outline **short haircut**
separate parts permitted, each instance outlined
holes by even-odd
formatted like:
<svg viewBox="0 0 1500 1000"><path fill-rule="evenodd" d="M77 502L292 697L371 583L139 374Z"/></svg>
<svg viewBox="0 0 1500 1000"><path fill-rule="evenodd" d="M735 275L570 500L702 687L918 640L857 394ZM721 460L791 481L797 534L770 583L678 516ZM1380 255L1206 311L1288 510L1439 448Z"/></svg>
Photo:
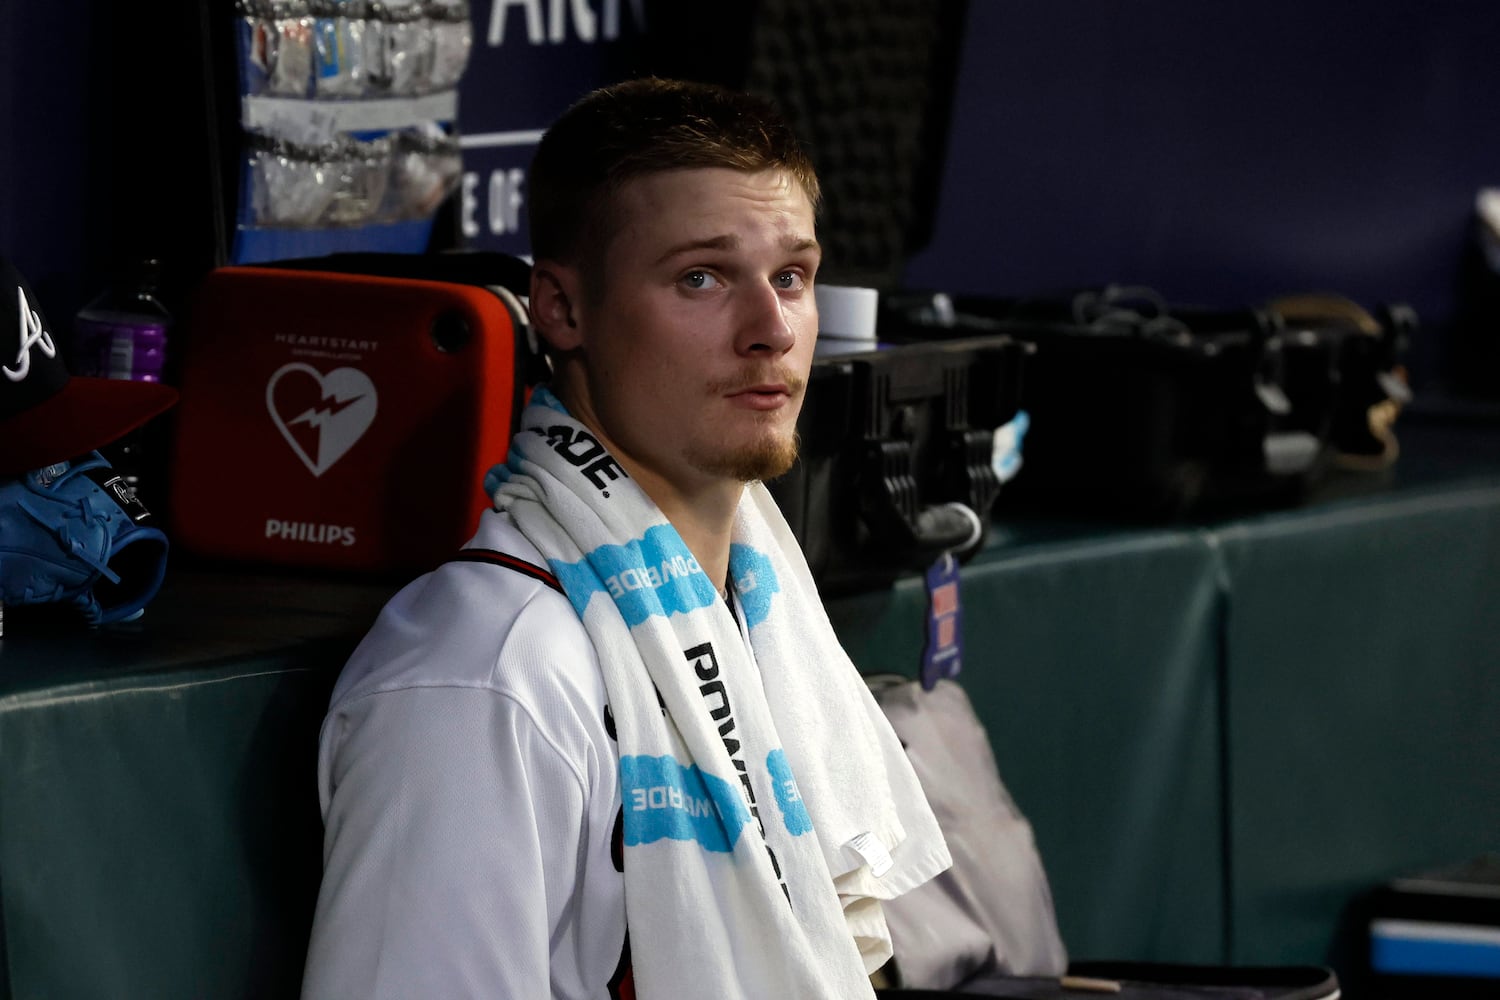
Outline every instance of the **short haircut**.
<svg viewBox="0 0 1500 1000"><path fill-rule="evenodd" d="M678 169L719 167L751 173L766 170L786 170L802 187L816 211L821 194L813 166L786 121L768 99L712 85L646 77L592 91L569 108L545 133L535 153L528 182L530 243L535 259L553 259L594 271L614 231L611 200L621 185L632 178Z"/></svg>

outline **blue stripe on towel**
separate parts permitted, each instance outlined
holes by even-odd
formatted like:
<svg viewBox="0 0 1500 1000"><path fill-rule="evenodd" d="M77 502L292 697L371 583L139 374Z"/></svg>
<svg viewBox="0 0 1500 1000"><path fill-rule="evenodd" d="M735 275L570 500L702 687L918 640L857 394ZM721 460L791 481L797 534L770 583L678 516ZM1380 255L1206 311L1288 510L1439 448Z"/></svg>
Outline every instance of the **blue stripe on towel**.
<svg viewBox="0 0 1500 1000"><path fill-rule="evenodd" d="M685 767L670 756L637 756L621 756L622 806L624 817L624 842L626 846L649 844L665 838L682 841L696 841L704 850L721 853L731 852L742 828L751 817L739 788L713 775L704 773L695 765Z"/></svg>
<svg viewBox="0 0 1500 1000"><path fill-rule="evenodd" d="M613 598L628 626L638 625L653 615L685 614L718 601L718 592L674 529L665 524L647 529L642 538L620 545L606 544L590 552L579 562L548 561L581 618L592 596L602 592Z"/></svg>
<svg viewBox="0 0 1500 1000"><path fill-rule="evenodd" d="M812 822L804 804L784 751L778 748L769 753L766 764L772 780L777 803L781 810L787 830L794 837L813 831Z"/></svg>
<svg viewBox="0 0 1500 1000"><path fill-rule="evenodd" d="M780 591L779 581L768 556L748 545L732 544L730 552L730 569L748 628L754 628L769 616L773 596Z"/></svg>

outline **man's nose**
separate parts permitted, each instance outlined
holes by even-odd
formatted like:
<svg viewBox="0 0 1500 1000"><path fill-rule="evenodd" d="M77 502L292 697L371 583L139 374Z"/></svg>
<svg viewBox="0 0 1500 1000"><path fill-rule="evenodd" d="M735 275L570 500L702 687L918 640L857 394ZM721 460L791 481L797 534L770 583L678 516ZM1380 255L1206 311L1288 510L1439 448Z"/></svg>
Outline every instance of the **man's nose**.
<svg viewBox="0 0 1500 1000"><path fill-rule="evenodd" d="M787 304L774 287L767 282L745 290L741 307L736 348L742 352L768 351L779 354L788 351L796 342L797 334L786 312Z"/></svg>

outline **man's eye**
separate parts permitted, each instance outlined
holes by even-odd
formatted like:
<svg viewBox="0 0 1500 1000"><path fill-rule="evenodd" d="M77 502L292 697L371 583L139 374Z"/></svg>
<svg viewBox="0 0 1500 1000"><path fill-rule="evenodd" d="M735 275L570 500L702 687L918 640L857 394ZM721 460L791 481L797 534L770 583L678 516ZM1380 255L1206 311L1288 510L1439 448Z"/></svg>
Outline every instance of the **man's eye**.
<svg viewBox="0 0 1500 1000"><path fill-rule="evenodd" d="M695 270L687 273L680 280L686 287L696 290L709 289L718 286L718 280L711 274L705 271Z"/></svg>
<svg viewBox="0 0 1500 1000"><path fill-rule="evenodd" d="M795 271L786 271L778 274L774 280L776 287L781 290L801 290L804 286L804 280L801 274Z"/></svg>

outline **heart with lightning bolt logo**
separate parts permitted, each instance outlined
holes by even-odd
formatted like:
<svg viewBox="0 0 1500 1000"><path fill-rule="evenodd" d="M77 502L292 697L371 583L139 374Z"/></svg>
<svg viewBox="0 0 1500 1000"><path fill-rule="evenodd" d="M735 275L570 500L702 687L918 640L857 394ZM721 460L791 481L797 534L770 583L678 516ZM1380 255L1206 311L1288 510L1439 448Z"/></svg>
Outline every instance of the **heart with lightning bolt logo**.
<svg viewBox="0 0 1500 1000"><path fill-rule="evenodd" d="M296 362L285 365L272 374L266 386L266 405L278 430L314 476L320 476L339 460L368 430L377 413L377 393L372 380L359 369L343 367L324 373L307 364Z"/></svg>

